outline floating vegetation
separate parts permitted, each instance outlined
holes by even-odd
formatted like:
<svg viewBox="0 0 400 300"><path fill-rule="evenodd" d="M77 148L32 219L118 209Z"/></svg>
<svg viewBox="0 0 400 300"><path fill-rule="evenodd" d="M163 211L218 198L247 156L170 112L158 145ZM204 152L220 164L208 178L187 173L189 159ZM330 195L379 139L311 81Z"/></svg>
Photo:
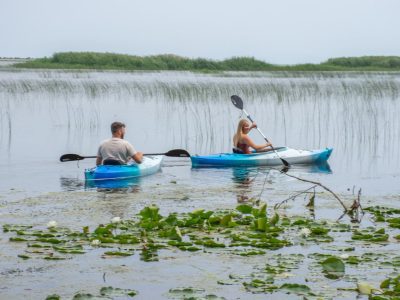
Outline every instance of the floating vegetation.
<svg viewBox="0 0 400 300"><path fill-rule="evenodd" d="M345 270L345 265L342 260L336 257L330 257L321 262L322 267L326 277L332 279L337 279L343 276L344 276Z"/></svg>
<svg viewBox="0 0 400 300"><path fill-rule="evenodd" d="M392 278L388 278L383 281L380 285L380 287L382 290L382 295L384 296L376 296L372 298L376 300L381 299L381 300L386 299L399 299L400 295L400 275L397 276Z"/></svg>
<svg viewBox="0 0 400 300"><path fill-rule="evenodd" d="M115 288L111 286L107 286L109 287L102 287L99 292L99 295L94 295L89 293L79 292L74 295L72 299L75 300L86 300L105 299L124 298L124 299L133 297L137 295L138 293L136 290L130 289ZM55 294L46 297L46 300L60 300L61 298L59 295Z"/></svg>
<svg viewBox="0 0 400 300"><path fill-rule="evenodd" d="M373 228L368 228L360 231L356 229L353 233L352 238L354 240L362 240L372 242L384 242L388 241L389 235L385 233L385 229L383 228L376 230L376 229L372 227Z"/></svg>
<svg viewBox="0 0 400 300"><path fill-rule="evenodd" d="M52 294L52 295L47 296L45 300L60 300L61 298L60 296L56 294Z"/></svg>
<svg viewBox="0 0 400 300"><path fill-rule="evenodd" d="M102 287L100 290L100 294L103 296L115 297L116 296L127 296L134 297L136 294L137 296L137 291L128 289L114 288L110 286L106 287Z"/></svg>
<svg viewBox="0 0 400 300"><path fill-rule="evenodd" d="M168 298L175 299L205 299L203 300L209 299L222 300L226 298L216 296L216 295L211 294L207 294L205 289L189 287L183 287L181 288L174 288L169 290L168 294Z"/></svg>
<svg viewBox="0 0 400 300"><path fill-rule="evenodd" d="M98 226L92 230L85 225L80 232L57 226L41 230L31 226L4 224L2 230L10 235L10 242L26 243L26 252L17 254L21 261L34 259L57 260L74 259L74 255L83 255L95 249L101 258L126 260L136 257L145 262L154 263L177 251L199 253L203 255L219 255L254 260L253 271L247 275L230 274L228 278L217 278L218 285L243 285L246 291L252 293L266 293L291 294L307 297L332 297L338 293L364 293L368 290L371 297L386 297L390 298L399 295L399 276L390 276L400 268L400 256L363 251L375 243L390 243L390 237L398 235L398 228L389 226L400 217L400 211L379 207L370 207L365 209L373 217L382 219L378 223L380 228L372 226L362 227L358 224L348 224L295 216L288 218L273 210L269 211L265 202L257 206L246 204L239 204L236 209L214 210L198 209L188 213L171 213L166 216L161 215L158 207L153 205L145 207L133 219L113 221ZM363 277L358 278L355 274L360 271L375 269L387 272L388 276L382 283L380 289L367 289L368 285L363 284ZM196 288L175 288L168 291L168 296L174 298L219 299L218 296L205 294L205 290ZM92 297L109 297L127 295L130 291L108 287L102 289L99 296L82 293L75 294L75 299L84 299ZM346 286L324 290L315 283L321 280L321 272L328 281L334 280L346 283ZM305 255L298 253L283 253L277 250L284 248L289 251L303 247L314 247L320 244L323 251ZM309 274L303 275L305 267L309 270Z"/></svg>

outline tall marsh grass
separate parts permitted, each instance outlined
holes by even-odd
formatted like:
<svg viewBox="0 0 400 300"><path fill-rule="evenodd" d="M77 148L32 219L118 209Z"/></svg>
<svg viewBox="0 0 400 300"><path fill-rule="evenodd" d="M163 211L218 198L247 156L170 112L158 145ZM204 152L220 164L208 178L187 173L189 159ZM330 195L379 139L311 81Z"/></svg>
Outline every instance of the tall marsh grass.
<svg viewBox="0 0 400 300"><path fill-rule="evenodd" d="M141 138L148 144L147 138L171 148L183 147L198 154L227 151L231 148L231 139L241 113L231 105L230 98L232 94L239 94L246 103L246 108L271 140L277 145L287 145L300 148L315 148L333 146L338 153L348 153L343 158L349 165L355 159L366 162L369 154L387 153L381 159L391 157L391 161L399 162L400 141L398 112L400 108L400 75L394 72L380 73L334 72L237 72L205 74L186 72L105 72L60 70L0 71L0 137L3 136L3 145L8 144L4 140L11 137L10 131L22 110L29 116L49 110L49 121L67 130L68 134L83 133L89 128L91 133L104 127L104 117L116 114L126 120L135 120L141 124L148 122L154 129ZM255 139L261 142L256 134Z"/></svg>

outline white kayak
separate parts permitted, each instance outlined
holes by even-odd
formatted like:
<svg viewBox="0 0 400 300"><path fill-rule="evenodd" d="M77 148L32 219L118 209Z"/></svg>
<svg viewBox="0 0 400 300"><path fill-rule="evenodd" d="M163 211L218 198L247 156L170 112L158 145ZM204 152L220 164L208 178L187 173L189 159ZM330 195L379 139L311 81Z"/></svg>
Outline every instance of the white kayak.
<svg viewBox="0 0 400 300"><path fill-rule="evenodd" d="M225 153L203 156L191 156L192 166L197 167L224 166L269 166L282 165L281 158L285 160L291 165L298 164L317 164L326 162L330 156L334 148L329 148L313 150L304 150L294 149L287 147L279 147L275 149L279 156L273 151L263 152L248 154Z"/></svg>

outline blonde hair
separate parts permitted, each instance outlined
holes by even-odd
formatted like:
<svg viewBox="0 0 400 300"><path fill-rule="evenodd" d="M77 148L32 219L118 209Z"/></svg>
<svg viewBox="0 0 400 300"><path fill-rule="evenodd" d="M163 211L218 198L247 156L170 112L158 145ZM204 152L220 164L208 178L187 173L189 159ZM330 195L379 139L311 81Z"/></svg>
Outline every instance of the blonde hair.
<svg viewBox="0 0 400 300"><path fill-rule="evenodd" d="M238 124L237 130L233 138L233 146L236 147L238 146L238 142L239 142L243 134L243 128L245 124L248 124L248 121L245 119L241 119Z"/></svg>

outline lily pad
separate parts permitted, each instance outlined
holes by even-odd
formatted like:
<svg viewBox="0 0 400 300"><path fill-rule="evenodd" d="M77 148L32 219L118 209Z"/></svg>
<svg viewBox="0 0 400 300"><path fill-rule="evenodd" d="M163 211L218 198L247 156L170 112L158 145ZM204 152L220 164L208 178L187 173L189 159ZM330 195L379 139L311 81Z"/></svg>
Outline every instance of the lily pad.
<svg viewBox="0 0 400 300"><path fill-rule="evenodd" d="M291 293L302 294L300 295L308 294L312 291L311 290L308 286L302 284L290 283L284 283L280 288L281 290L285 290Z"/></svg>
<svg viewBox="0 0 400 300"><path fill-rule="evenodd" d="M60 296L56 294L52 294L52 295L47 296L45 300L60 300L61 298Z"/></svg>
<svg viewBox="0 0 400 300"><path fill-rule="evenodd" d="M345 265L342 260L336 257L330 257L321 262L321 264L323 269L326 277L330 279L336 279L342 277L345 273Z"/></svg>
<svg viewBox="0 0 400 300"><path fill-rule="evenodd" d="M100 290L100 294L103 296L108 296L112 297L121 296L126 296L135 297L133 296L137 295L137 291L128 289L114 288L110 286L108 287L102 287Z"/></svg>
<svg viewBox="0 0 400 300"><path fill-rule="evenodd" d="M253 209L253 207L249 205L243 204L238 206L237 205L236 210L237 210L243 214L251 214Z"/></svg>

